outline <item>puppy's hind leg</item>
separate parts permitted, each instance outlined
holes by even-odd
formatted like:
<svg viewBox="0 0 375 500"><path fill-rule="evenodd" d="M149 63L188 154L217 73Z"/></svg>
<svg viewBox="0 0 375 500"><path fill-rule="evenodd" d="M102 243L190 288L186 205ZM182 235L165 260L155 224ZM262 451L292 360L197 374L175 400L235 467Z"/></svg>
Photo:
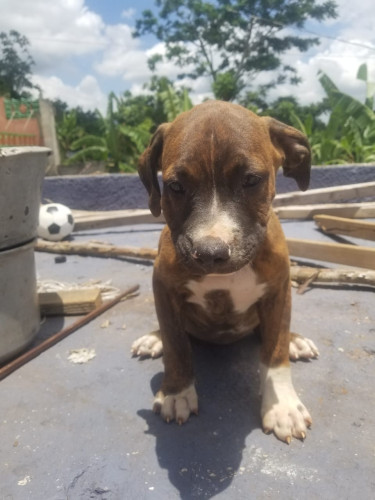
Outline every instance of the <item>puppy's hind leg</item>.
<svg viewBox="0 0 375 500"><path fill-rule="evenodd" d="M157 330L150 333L139 338L133 342L131 349L131 354L135 357L140 357L142 358L147 357L156 358L160 357L163 353L163 347L160 335L160 331Z"/></svg>

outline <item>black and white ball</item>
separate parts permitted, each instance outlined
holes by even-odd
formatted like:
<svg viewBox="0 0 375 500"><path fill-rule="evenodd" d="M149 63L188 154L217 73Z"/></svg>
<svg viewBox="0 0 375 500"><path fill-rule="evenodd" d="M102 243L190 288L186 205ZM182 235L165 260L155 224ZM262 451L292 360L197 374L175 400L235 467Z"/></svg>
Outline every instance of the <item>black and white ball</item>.
<svg viewBox="0 0 375 500"><path fill-rule="evenodd" d="M74 226L74 219L71 210L64 205L56 203L50 203L52 204L41 205L39 215L38 236L44 239L52 241L60 241L72 233Z"/></svg>

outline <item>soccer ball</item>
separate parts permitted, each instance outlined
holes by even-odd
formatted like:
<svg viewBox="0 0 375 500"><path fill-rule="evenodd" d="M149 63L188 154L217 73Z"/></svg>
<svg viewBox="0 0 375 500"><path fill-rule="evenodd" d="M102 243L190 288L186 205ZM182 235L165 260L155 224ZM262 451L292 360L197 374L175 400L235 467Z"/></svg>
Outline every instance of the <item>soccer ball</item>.
<svg viewBox="0 0 375 500"><path fill-rule="evenodd" d="M37 232L39 237L52 241L59 241L71 234L74 227L74 221L72 213L70 209L62 204L54 203L51 204L41 205L39 213L39 224Z"/></svg>

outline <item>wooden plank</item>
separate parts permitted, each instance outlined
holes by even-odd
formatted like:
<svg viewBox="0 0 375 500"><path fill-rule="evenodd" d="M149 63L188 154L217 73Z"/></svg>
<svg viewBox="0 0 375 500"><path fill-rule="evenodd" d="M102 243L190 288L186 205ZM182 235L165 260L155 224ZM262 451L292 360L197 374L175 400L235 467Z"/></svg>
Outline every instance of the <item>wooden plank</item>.
<svg viewBox="0 0 375 500"><path fill-rule="evenodd" d="M368 182L366 183L362 183L316 189L313 189L306 192L300 192L298 191L277 195L274 200L273 205L275 207L293 205L323 203L333 203L342 202L348 200L361 199L375 196L375 182Z"/></svg>
<svg viewBox="0 0 375 500"><path fill-rule="evenodd" d="M156 218L150 213L148 209L141 209L137 210L100 211L96 212L72 210L75 221L74 231L97 229L129 225L157 223L161 224L166 223L163 215ZM314 215L323 214L354 218L368 218L375 217L375 202L367 202L369 203L335 204L301 205L274 208L279 218L292 219L312 219Z"/></svg>
<svg viewBox="0 0 375 500"><path fill-rule="evenodd" d="M304 240L292 238L287 238L288 249L291 256L330 262L351 266L375 270L375 248L366 247L347 244L342 244L322 242L310 240Z"/></svg>
<svg viewBox="0 0 375 500"><path fill-rule="evenodd" d="M375 202L369 202L367 203L355 203L333 204L325 204L293 206L275 208L275 211L279 218L286 219L297 219L310 220L316 215L322 214L326 215L339 216L347 218L370 218L375 217Z"/></svg>
<svg viewBox="0 0 375 500"><path fill-rule="evenodd" d="M337 234L374 241L375 241L375 223L367 221L355 221L351 219L339 217L323 215L314 215L314 220L318 227L327 234Z"/></svg>
<svg viewBox="0 0 375 500"><path fill-rule="evenodd" d="M101 294L98 288L81 289L73 290L62 290L55 292L40 292L38 295L41 314L46 316L59 315L78 315L85 314L94 310L102 304Z"/></svg>
<svg viewBox="0 0 375 500"><path fill-rule="evenodd" d="M155 218L148 209L138 209L134 210L97 211L84 211L72 210L73 215L75 222L74 227L74 231L106 228L115 226L119 226L139 224L160 223L164 223L164 219L163 216Z"/></svg>

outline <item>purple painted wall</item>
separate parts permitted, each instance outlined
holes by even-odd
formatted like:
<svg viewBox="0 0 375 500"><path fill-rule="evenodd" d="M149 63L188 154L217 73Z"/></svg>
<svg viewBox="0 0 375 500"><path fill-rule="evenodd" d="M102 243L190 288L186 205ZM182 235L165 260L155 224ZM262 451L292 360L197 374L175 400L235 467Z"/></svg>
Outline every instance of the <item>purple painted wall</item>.
<svg viewBox="0 0 375 500"><path fill-rule="evenodd" d="M57 202L68 206L73 209L90 210L109 210L143 208L147 208L147 194L137 174L109 174L107 175L72 176L47 177L44 181L42 196L43 202ZM347 166L335 166L313 167L311 176L310 189L356 183L375 181L375 165L351 165ZM277 193L283 193L298 190L294 180L286 178L280 172L277 179Z"/></svg>

